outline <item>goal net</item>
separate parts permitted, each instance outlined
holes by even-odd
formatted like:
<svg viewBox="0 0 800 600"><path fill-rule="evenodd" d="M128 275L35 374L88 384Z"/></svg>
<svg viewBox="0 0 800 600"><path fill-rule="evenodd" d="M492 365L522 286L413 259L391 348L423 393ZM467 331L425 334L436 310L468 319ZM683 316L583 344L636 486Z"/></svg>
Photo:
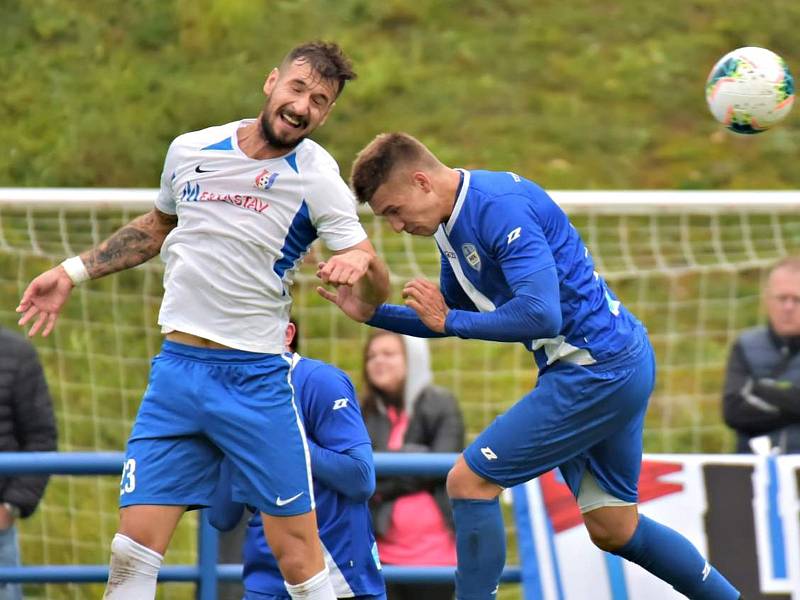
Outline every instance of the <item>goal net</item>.
<svg viewBox="0 0 800 600"><path fill-rule="evenodd" d="M595 259L597 268L620 298L648 326L658 357L658 382L647 417L644 449L649 452L723 452L732 450L733 437L721 421L720 397L728 349L739 331L764 320L760 297L768 267L779 257L800 251L800 193L794 192L553 192L554 199L566 209ZM122 450L146 383L150 360L162 341L156 322L161 293L162 263L156 259L140 267L76 288L51 337L34 341L45 366L56 409L61 451ZM15 306L29 280L50 266L95 244L135 216L150 209L156 190L44 189L0 189L0 324L16 330ZM22 527L23 557L28 564L104 563L117 522L118 481L110 477L57 477L52 480L40 511ZM531 356L519 345L445 339L430 341L436 383L453 390L463 409L470 439L532 386L536 379ZM300 323L300 349L308 356L332 362L347 371L360 388L362 347L369 328L351 322L315 293L314 264L325 253L315 245L293 288L294 313ZM438 277L439 257L433 240L394 234L386 225L365 212L362 219L374 245L391 268L395 303L403 282L414 276ZM168 555L169 564L194 562L194 523L186 518ZM34 586L27 590L31 597L64 598L100 596L93 586ZM170 597L184 597L171 586Z"/></svg>

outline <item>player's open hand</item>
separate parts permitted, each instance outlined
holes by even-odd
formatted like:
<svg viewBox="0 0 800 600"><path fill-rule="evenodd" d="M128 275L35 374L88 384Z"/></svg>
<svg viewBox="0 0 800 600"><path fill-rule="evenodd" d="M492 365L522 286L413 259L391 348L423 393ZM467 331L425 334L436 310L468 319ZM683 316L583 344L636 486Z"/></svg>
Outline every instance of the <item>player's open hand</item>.
<svg viewBox="0 0 800 600"><path fill-rule="evenodd" d="M54 327L60 311L69 296L74 284L62 266L59 265L37 276L28 286L24 292L16 311L23 314L18 322L19 326L24 326L35 317L33 324L28 333L29 336L35 336L41 329L42 337L47 337Z"/></svg>
<svg viewBox="0 0 800 600"><path fill-rule="evenodd" d="M374 255L365 250L358 248L351 249L334 255L328 260L318 264L317 276L326 284L337 286L344 285L353 286L367 273Z"/></svg>
<svg viewBox="0 0 800 600"><path fill-rule="evenodd" d="M317 292L324 298L335 304L348 316L352 319L359 322L365 322L371 319L376 309L376 305L367 302L358 296L356 289L350 286L343 285L338 287L332 292L323 287L317 287Z"/></svg>
<svg viewBox="0 0 800 600"><path fill-rule="evenodd" d="M426 326L433 331L445 333L445 322L449 310L439 289L433 282L420 278L416 278L406 283L401 295L405 300L405 304L414 310Z"/></svg>

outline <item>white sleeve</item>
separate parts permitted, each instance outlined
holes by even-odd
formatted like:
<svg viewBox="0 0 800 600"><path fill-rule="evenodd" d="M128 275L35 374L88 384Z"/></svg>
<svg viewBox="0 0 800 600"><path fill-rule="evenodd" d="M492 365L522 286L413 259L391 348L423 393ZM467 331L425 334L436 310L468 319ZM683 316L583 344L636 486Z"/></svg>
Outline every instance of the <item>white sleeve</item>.
<svg viewBox="0 0 800 600"><path fill-rule="evenodd" d="M175 176L175 172L178 162L177 138L171 143L166 156L160 182L160 189L157 197L155 201L155 207L160 211L167 214L174 215L177 213L176 204L176 197L173 187L173 183Z"/></svg>
<svg viewBox="0 0 800 600"><path fill-rule="evenodd" d="M341 178L335 165L322 164L312 170L313 175L305 182L305 191L311 219L319 237L331 251L337 251L354 246L368 237L358 219L355 199L347 185Z"/></svg>

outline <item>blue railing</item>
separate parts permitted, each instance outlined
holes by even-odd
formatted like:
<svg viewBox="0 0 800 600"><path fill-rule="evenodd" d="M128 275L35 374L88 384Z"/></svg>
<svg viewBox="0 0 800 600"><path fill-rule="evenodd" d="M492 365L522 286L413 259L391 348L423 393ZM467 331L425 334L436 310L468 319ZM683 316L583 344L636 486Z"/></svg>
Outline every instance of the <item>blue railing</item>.
<svg viewBox="0 0 800 600"><path fill-rule="evenodd" d="M28 474L79 475L120 475L124 456L122 452L76 452L70 453L54 452L0 453L0 476ZM218 532L210 525L202 510L198 530L198 561L196 565L170 565L162 567L158 580L164 582L196 582L198 600L216 600L218 581L237 581L241 578L242 566L233 564L217 564L218 548ZM106 582L109 568L104 565L45 565L40 566L0 567L0 582L43 583L79 583ZM382 476L407 475L444 477L455 461L457 454L406 453L375 453L376 472ZM403 582L433 583L453 580L453 567L408 567L384 566L383 573L387 582ZM502 582L520 582L521 573L518 566L509 566L504 570Z"/></svg>

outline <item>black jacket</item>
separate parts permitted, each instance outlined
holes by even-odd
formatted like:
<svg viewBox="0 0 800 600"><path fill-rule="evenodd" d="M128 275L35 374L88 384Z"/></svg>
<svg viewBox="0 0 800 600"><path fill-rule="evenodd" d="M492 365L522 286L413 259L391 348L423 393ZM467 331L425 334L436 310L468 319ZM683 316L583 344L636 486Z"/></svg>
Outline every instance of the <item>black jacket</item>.
<svg viewBox="0 0 800 600"><path fill-rule="evenodd" d="M42 368L35 349L26 339L6 329L0 328L0 451L51 451L57 448L56 431L52 403ZM25 476L0 477L0 502L9 502L19 507L23 518L33 513L44 492L48 476Z"/></svg>
<svg viewBox="0 0 800 600"><path fill-rule="evenodd" d="M723 414L726 423L737 432L737 452L750 453L749 441L752 437L768 435L773 447L784 453L800 453L800 337L780 337L769 327L764 326L750 329L742 333L733 346L728 361L723 398Z"/></svg>
<svg viewBox="0 0 800 600"><path fill-rule="evenodd" d="M449 391L440 387L429 385L422 390L417 397L404 439L404 444L401 451L410 452L461 452L464 447L464 423L457 401ZM395 477L377 477L375 493L369 503L376 535L382 536L389 530L395 498L422 490L431 491L448 525L452 529L452 515L444 481L440 479L395 476ZM364 419L375 452L387 451L391 424L382 403L378 402L378 410L365 414Z"/></svg>

